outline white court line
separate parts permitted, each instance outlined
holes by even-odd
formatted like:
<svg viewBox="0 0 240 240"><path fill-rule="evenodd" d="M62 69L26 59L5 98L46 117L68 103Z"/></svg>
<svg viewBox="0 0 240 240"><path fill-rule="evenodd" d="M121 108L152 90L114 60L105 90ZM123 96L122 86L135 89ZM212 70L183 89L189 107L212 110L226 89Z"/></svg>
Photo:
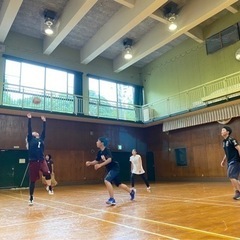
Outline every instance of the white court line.
<svg viewBox="0 0 240 240"><path fill-rule="evenodd" d="M182 230L186 230L191 232L195 232L212 236L214 236L226 239L226 238L234 240L239 240L239 238L234 237L227 235L220 234L212 232L202 230L186 227L179 225L163 222L153 220L139 217L131 216L123 214L92 208L69 203L46 199L38 197L36 197L44 201L53 202L51 203L56 203L69 206L74 206L72 207L87 209L99 212L102 212L119 216L126 218L128 218L151 223L157 224L174 228L177 228ZM179 239L167 236L168 235L163 235L148 231L141 229L118 223L110 221L84 214L73 212L75 211L66 210L64 209L51 206L45 204L37 203L39 205L45 206L53 209L60 210L60 209L66 212L77 214L77 215L108 223L116 225L135 230L153 235L167 238L173 240L179 240ZM9 198L24 200L21 198L10 196L6 194L6 196L11 197Z"/></svg>

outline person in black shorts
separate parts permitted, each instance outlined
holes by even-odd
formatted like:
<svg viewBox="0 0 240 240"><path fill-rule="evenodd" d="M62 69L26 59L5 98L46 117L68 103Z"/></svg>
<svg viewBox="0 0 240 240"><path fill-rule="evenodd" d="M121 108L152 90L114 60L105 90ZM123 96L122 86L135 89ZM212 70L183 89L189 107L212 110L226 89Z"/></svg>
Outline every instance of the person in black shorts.
<svg viewBox="0 0 240 240"><path fill-rule="evenodd" d="M44 158L44 143L45 137L46 123L46 119L44 116L40 116L43 122L43 129L40 137L38 132L32 132L31 119L32 118L31 113L27 113L28 123L28 128L27 143L29 162L29 174L30 180L29 191L30 195L29 204L30 206L33 205L33 197L35 186L35 182L40 178L39 173L41 170L46 179L47 184L49 188L49 194L52 195L53 193L51 183L51 177L50 172L45 159Z"/></svg>
<svg viewBox="0 0 240 240"><path fill-rule="evenodd" d="M109 195L110 198L107 200L106 204L111 205L115 205L116 203L115 198L114 200L114 195L112 183L126 191L129 192L130 196L130 200L134 200L135 195L135 191L130 189L127 185L121 183L119 176L120 169L119 164L118 162L113 160L112 155L110 149L106 147L108 143L107 139L104 137L99 137L96 143L97 146L100 150L98 152L95 160L86 162L86 166L89 166L94 165L95 170L97 170L102 167L105 166L107 171L107 174L104 179L104 182L107 188Z"/></svg>
<svg viewBox="0 0 240 240"><path fill-rule="evenodd" d="M229 126L224 126L221 131L221 134L224 139L223 142L223 147L225 154L221 163L221 166L224 167L226 162L227 162L227 176L230 180L235 191L235 196L234 194L233 199L238 200L240 200L240 183L238 179L240 174L240 147L236 139L230 137L232 130Z"/></svg>

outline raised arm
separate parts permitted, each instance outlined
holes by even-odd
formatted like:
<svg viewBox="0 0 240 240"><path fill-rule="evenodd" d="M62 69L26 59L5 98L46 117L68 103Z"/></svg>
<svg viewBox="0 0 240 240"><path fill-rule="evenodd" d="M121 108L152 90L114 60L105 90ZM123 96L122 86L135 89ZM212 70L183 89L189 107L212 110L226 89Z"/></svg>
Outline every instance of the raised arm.
<svg viewBox="0 0 240 240"><path fill-rule="evenodd" d="M44 140L45 139L46 127L46 120L45 116L41 116L41 118L43 122L43 129L41 135L41 139Z"/></svg>
<svg viewBox="0 0 240 240"><path fill-rule="evenodd" d="M28 131L27 140L29 141L32 137L32 132L31 121L31 117L32 119L31 113L29 113L27 114L28 122Z"/></svg>

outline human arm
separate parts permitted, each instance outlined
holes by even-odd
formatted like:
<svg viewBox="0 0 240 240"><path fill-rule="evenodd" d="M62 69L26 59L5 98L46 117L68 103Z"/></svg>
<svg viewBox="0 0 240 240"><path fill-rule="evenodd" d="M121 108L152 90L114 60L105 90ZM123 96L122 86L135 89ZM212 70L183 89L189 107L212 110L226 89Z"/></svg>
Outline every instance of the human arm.
<svg viewBox="0 0 240 240"><path fill-rule="evenodd" d="M41 120L43 121L43 129L41 135L41 139L44 140L45 139L46 125L46 117L45 116L41 116Z"/></svg>
<svg viewBox="0 0 240 240"><path fill-rule="evenodd" d="M32 137L32 132L31 121L31 117L32 119L31 113L29 113L27 114L28 122L28 129L27 142L29 142Z"/></svg>
<svg viewBox="0 0 240 240"><path fill-rule="evenodd" d="M236 145L235 147L237 150L240 157L240 145Z"/></svg>
<svg viewBox="0 0 240 240"><path fill-rule="evenodd" d="M139 173L141 173L143 168L142 165L142 159L140 155L139 156L139 166L138 164L139 168L139 170L138 168Z"/></svg>
<svg viewBox="0 0 240 240"><path fill-rule="evenodd" d="M87 161L86 164L87 168L89 166L98 164L98 161L96 160L92 160L94 161Z"/></svg>
<svg viewBox="0 0 240 240"><path fill-rule="evenodd" d="M95 167L94 165L95 170L96 170L108 164L112 161L112 158L110 157L107 158L103 155L101 155L102 162L100 163L95 164Z"/></svg>
<svg viewBox="0 0 240 240"><path fill-rule="evenodd" d="M223 160L221 162L221 166L224 167L227 159L226 156L227 155L224 155Z"/></svg>

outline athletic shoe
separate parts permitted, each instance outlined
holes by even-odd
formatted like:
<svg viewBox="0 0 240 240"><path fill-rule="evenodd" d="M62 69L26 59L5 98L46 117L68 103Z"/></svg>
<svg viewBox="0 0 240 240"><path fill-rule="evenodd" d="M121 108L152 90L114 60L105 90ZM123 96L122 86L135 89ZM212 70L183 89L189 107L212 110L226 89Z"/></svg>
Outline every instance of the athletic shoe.
<svg viewBox="0 0 240 240"><path fill-rule="evenodd" d="M30 196L30 198L28 204L30 206L34 205L33 204L33 196Z"/></svg>
<svg viewBox="0 0 240 240"><path fill-rule="evenodd" d="M150 192L151 192L151 190L150 185L148 188L147 186L147 191Z"/></svg>
<svg viewBox="0 0 240 240"><path fill-rule="evenodd" d="M235 200L240 200L240 193L237 189L235 192L235 194L233 198Z"/></svg>
<svg viewBox="0 0 240 240"><path fill-rule="evenodd" d="M116 202L114 198L109 198L107 202L106 203L106 204L111 205L116 205Z"/></svg>
<svg viewBox="0 0 240 240"><path fill-rule="evenodd" d="M54 194L53 190L50 190L48 191L49 195L53 195Z"/></svg>
<svg viewBox="0 0 240 240"><path fill-rule="evenodd" d="M134 200L135 196L135 191L133 190L131 190L130 195L131 199L130 197L130 200Z"/></svg>

